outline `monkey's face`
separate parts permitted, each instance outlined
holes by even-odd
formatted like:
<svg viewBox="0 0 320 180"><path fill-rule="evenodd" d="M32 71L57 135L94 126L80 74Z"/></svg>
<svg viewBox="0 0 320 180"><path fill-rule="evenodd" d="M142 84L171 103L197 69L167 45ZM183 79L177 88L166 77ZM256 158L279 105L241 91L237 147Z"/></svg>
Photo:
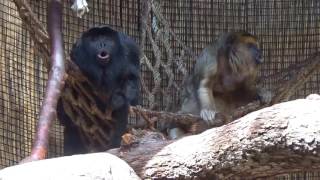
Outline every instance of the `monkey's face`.
<svg viewBox="0 0 320 180"><path fill-rule="evenodd" d="M94 60L102 66L106 66L114 57L112 57L113 55L118 53L117 50L117 48L116 39L112 39L111 37L101 36L97 36L93 37L89 37L86 41L90 42L88 44L87 51L90 52L92 60Z"/></svg>
<svg viewBox="0 0 320 180"><path fill-rule="evenodd" d="M243 76L243 78L251 76L256 75L257 71L257 66L262 63L262 52L258 46L258 42L254 36L248 33L245 33L241 32L239 33L235 33L231 35L229 40L227 40L227 47L228 47L227 51L227 55L229 60L229 64L231 68L232 72L238 75Z"/></svg>
<svg viewBox="0 0 320 180"><path fill-rule="evenodd" d="M262 61L261 55L261 51L255 45L251 44L244 44L240 43L240 44L235 45L231 50L229 55L230 65L232 68L232 72L236 74L246 76L251 76L253 72L255 74L257 70L258 66Z"/></svg>
<svg viewBox="0 0 320 180"><path fill-rule="evenodd" d="M231 33L227 35L224 42L225 46L221 49L219 59L220 59L219 63L220 69L225 69L220 71L222 84L224 88L223 89L227 91L233 91L238 87L243 85L247 81L251 82L256 80L258 70L258 66L262 61L262 53L258 45L256 38L252 35L248 33L240 32L235 33Z"/></svg>
<svg viewBox="0 0 320 180"><path fill-rule="evenodd" d="M133 105L136 101L139 92L140 64L139 60L140 52L138 45L130 38L124 34L116 31L108 27L94 27L83 33L80 39L74 45L71 51L71 58L87 78L93 86L93 88L99 92L99 94L103 95L108 98L111 96L111 104L116 108L124 104L128 101Z"/></svg>
<svg viewBox="0 0 320 180"><path fill-rule="evenodd" d="M114 86L117 77L121 72L121 66L120 69L118 64L122 64L121 47L119 40L118 32L106 27L103 28L95 27L83 33L83 34L73 47L71 53L71 59L77 64L80 69L96 87L111 87L104 90L111 90Z"/></svg>
<svg viewBox="0 0 320 180"><path fill-rule="evenodd" d="M243 57L251 60L257 64L261 64L263 61L262 56L262 52L260 48L259 49L259 44L256 37L248 33L240 33L237 35L238 37L235 43L237 49L238 47L239 51L243 53ZM249 54L246 54L247 53ZM247 56L249 57L246 57Z"/></svg>

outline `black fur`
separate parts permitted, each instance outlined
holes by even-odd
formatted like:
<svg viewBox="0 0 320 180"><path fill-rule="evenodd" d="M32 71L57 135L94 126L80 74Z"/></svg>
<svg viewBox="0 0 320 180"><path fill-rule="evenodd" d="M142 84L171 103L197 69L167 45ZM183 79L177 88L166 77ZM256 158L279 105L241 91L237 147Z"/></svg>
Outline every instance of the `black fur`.
<svg viewBox="0 0 320 180"><path fill-rule="evenodd" d="M111 136L111 148L120 146L121 136L125 132L127 124L129 105L137 105L139 97L140 77L140 64L139 60L140 56L140 51L138 46L133 40L123 33L114 30L106 26L101 27L94 27L83 33L80 39L74 44L70 54L71 58L93 85L95 89L100 93L104 93L109 99L105 102L101 99L97 98L96 103L99 109L103 111L107 108L113 109L112 118L114 122L114 132ZM79 131L72 121L63 110L62 103L59 101L58 108L58 117L65 127L65 155L74 154L86 152L84 145L79 136ZM106 54L111 57L106 58L101 58L98 54L106 57Z"/></svg>

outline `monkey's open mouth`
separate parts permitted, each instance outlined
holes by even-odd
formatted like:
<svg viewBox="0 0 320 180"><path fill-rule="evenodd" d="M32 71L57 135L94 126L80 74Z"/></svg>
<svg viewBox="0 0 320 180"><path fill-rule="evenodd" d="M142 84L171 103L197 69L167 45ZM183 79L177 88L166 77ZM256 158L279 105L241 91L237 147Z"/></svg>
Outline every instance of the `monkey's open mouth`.
<svg viewBox="0 0 320 180"><path fill-rule="evenodd" d="M109 62L110 58L109 52L108 54L106 51L101 51L100 54L99 52L97 56L100 62L105 64L105 63Z"/></svg>

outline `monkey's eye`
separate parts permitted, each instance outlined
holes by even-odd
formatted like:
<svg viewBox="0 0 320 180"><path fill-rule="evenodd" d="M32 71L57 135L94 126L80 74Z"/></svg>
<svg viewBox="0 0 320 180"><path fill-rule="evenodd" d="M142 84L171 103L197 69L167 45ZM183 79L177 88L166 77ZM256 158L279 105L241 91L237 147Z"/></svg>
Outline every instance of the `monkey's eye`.
<svg viewBox="0 0 320 180"><path fill-rule="evenodd" d="M97 55L97 57L100 63L105 64L107 64L109 62L110 58L110 56L108 52L104 50L100 51Z"/></svg>

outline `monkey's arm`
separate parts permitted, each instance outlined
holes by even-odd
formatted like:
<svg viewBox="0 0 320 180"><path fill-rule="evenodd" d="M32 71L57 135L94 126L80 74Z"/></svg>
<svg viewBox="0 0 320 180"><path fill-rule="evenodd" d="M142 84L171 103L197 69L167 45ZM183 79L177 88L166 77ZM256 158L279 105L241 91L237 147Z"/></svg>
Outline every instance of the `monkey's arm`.
<svg viewBox="0 0 320 180"><path fill-rule="evenodd" d="M206 78L202 80L201 79L199 87L197 91L200 107L200 115L204 121L205 120L208 124L212 124L216 113L216 107L214 97L213 98L211 83L209 82L209 78Z"/></svg>
<svg viewBox="0 0 320 180"><path fill-rule="evenodd" d="M246 81L246 86L250 88L247 89L253 94L256 96L256 100L258 100L262 103L265 104L269 104L271 102L273 95L273 93L261 84L261 79L259 78L255 79L252 79L248 81Z"/></svg>
<svg viewBox="0 0 320 180"><path fill-rule="evenodd" d="M139 79L139 75L137 74L131 74L130 76L125 79L123 84L115 90L114 91L111 97L111 104L112 109L116 110L123 107L124 106L130 105L135 106L139 104L139 94L140 96L139 90L140 84Z"/></svg>
<svg viewBox="0 0 320 180"><path fill-rule="evenodd" d="M205 120L209 125L213 122L215 115L216 111L216 106L214 98L212 93L213 93L212 89L214 84L213 85L213 80L214 82L217 71L217 63L215 47L213 46L209 46L211 47L206 48L203 52L199 57L196 63L195 68L195 75L199 77L199 84L197 90L197 95L200 107L200 115L204 121Z"/></svg>
<svg viewBox="0 0 320 180"><path fill-rule="evenodd" d="M131 78L127 81L125 89L125 94L128 100L130 105L135 106L139 104L139 94L140 96L139 89L140 85L139 78L137 77L133 77L135 78Z"/></svg>

